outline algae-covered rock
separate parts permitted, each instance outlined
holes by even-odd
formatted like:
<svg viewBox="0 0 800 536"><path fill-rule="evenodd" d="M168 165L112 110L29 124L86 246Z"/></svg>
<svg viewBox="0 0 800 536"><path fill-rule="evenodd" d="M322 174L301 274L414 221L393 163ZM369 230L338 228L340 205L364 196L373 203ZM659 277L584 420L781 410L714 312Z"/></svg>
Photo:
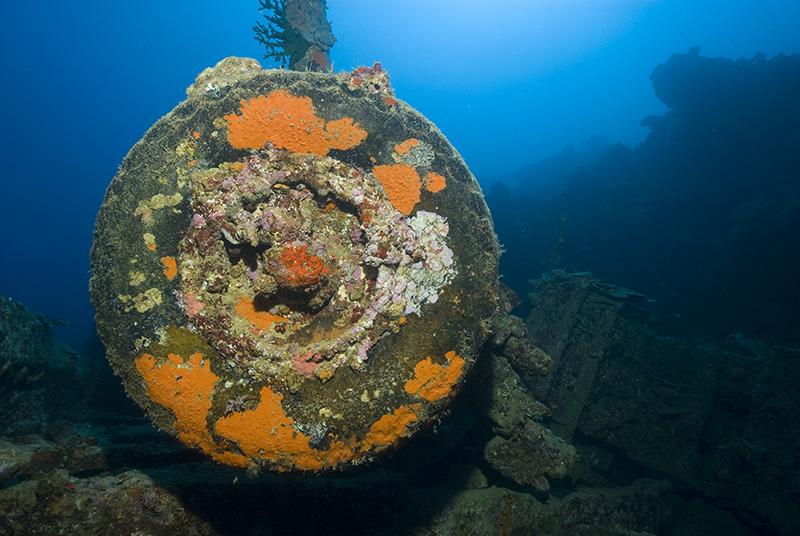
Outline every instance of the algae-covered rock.
<svg viewBox="0 0 800 536"><path fill-rule="evenodd" d="M37 433L46 428L51 420L61 418L67 413L77 413L84 407L93 390L96 377L96 366L65 343L53 337L53 326L61 321L51 319L40 313L30 311L21 304L0 295L0 409L0 436L10 437L21 434Z"/></svg>
<svg viewBox="0 0 800 536"><path fill-rule="evenodd" d="M519 484L534 486L539 492L547 492L550 488L549 478L563 478L577 458L574 447L555 435L548 429L533 421L526 420L524 425L514 430L510 438L497 436L488 442L484 450L485 457L493 467Z"/></svg>
<svg viewBox="0 0 800 536"><path fill-rule="evenodd" d="M616 536L667 534L670 509L664 498L670 487L667 482L643 479L623 488L581 490L561 499L552 499L543 504L532 495L493 486L483 489L470 489L448 498L446 507L432 515L430 523L412 532L417 536L478 535L541 534L567 536L599 535ZM431 493L427 491L413 498L413 507L424 509L431 500Z"/></svg>
<svg viewBox="0 0 800 536"><path fill-rule="evenodd" d="M460 156L433 124L392 95L388 80L378 64L368 71L387 80L380 88L365 83L365 69L341 76L262 69L253 59L229 58L202 74L188 92L189 98L156 123L132 149L108 189L96 222L91 287L99 331L110 361L131 396L160 428L221 462L240 467L316 471L367 461L400 443L438 415L459 388L486 339L488 320L496 308L498 250L489 214L479 188Z"/></svg>
<svg viewBox="0 0 800 536"><path fill-rule="evenodd" d="M589 274L551 273L533 283L535 307L527 321L533 338L554 358L551 375L529 379L532 393L552 411L547 423L555 434L575 443L582 460L571 474L579 483L591 482L602 476L613 482L627 471L660 477L664 475L701 494L719 508L729 509L761 533L795 534L800 523L796 500L786 491L798 487L796 455L800 446L798 375L800 351L746 340L741 336L732 336L719 347L696 346L682 340L657 335L652 329L642 295L598 281Z"/></svg>

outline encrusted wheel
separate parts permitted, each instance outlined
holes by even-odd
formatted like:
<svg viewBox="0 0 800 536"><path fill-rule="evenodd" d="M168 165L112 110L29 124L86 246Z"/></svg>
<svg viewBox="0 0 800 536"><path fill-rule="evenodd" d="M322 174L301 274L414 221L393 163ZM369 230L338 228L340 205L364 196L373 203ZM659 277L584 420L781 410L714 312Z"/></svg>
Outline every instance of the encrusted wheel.
<svg viewBox="0 0 800 536"><path fill-rule="evenodd" d="M158 426L222 463L266 469L319 471L368 461L405 440L439 414L464 380L486 337L486 322L496 306L498 250L490 217L476 181L460 157L434 125L391 93L388 78L379 65L338 76L263 69L253 59L229 58L202 73L188 91L189 98L156 123L132 149L108 189L96 223L91 288L99 332L112 365L132 397Z"/></svg>

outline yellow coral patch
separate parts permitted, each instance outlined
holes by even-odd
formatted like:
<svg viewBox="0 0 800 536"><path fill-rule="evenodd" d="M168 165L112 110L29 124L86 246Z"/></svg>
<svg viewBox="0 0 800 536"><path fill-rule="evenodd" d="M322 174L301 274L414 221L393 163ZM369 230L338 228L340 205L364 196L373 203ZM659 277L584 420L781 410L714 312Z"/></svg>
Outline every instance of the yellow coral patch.
<svg viewBox="0 0 800 536"><path fill-rule="evenodd" d="M160 290L154 287L153 287L133 297L132 299L134 303L136 310L141 313L148 311L154 307L162 304L162 294Z"/></svg>
<svg viewBox="0 0 800 536"><path fill-rule="evenodd" d="M143 238L145 245L149 250L154 251L155 251L156 247L155 236L151 233L144 233Z"/></svg>

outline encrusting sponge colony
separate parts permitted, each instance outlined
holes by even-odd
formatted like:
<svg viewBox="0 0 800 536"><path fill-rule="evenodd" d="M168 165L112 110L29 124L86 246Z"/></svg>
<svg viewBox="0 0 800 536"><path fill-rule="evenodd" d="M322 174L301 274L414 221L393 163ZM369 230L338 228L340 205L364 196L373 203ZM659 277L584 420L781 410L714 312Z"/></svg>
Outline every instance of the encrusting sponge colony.
<svg viewBox="0 0 800 536"><path fill-rule="evenodd" d="M91 291L99 330L111 363L129 393L159 427L222 464L259 470L317 472L365 463L398 446L438 415L460 387L487 337L486 326L497 298L497 246L488 211L476 182L457 153L433 125L392 94L388 77L379 64L338 75L261 69L253 59L229 58L203 73L188 91L189 98L161 120L133 147L109 187L97 219L92 257Z"/></svg>

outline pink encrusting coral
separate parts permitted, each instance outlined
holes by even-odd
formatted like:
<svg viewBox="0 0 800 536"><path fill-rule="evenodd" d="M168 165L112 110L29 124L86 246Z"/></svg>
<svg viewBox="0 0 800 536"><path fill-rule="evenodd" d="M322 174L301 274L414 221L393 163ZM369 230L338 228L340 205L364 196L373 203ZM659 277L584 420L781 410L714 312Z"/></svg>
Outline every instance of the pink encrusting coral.
<svg viewBox="0 0 800 536"><path fill-rule="evenodd" d="M183 293L183 300L184 308L186 312L187 316L191 318L198 314L205 304L199 301L193 294L189 293Z"/></svg>
<svg viewBox="0 0 800 536"><path fill-rule="evenodd" d="M292 365L295 370L306 378L311 378L315 370L319 364L320 356L317 355L315 360L315 356L312 355L312 350L308 350L305 354L295 354L292 358Z"/></svg>

